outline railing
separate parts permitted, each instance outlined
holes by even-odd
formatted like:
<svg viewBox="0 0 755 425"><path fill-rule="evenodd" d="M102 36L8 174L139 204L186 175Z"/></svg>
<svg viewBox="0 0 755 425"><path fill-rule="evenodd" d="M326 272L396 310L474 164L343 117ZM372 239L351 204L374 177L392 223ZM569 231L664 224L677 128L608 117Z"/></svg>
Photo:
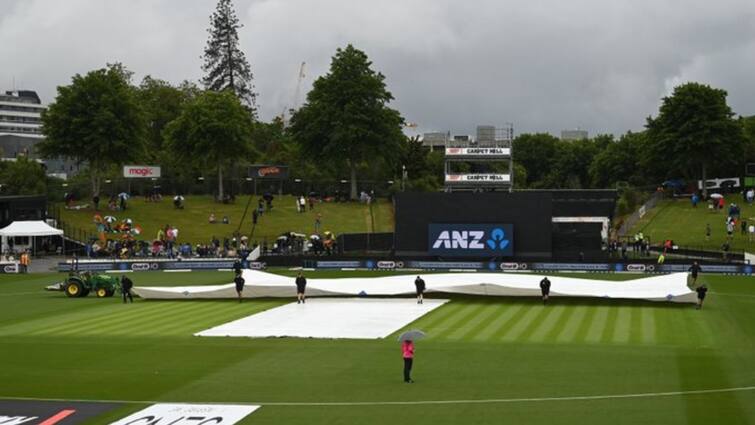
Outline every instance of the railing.
<svg viewBox="0 0 755 425"><path fill-rule="evenodd" d="M652 196L641 206L633 213L625 219L618 231L618 235L623 238L627 233L648 211L656 206L659 200L661 200L663 196L663 192L654 192Z"/></svg>

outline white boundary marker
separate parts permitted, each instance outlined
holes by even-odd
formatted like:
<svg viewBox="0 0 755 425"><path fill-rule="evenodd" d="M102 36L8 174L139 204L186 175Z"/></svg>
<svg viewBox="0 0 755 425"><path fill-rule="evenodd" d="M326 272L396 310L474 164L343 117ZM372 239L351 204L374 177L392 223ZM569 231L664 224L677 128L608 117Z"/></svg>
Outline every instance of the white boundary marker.
<svg viewBox="0 0 755 425"><path fill-rule="evenodd" d="M577 401L586 401L620 399L630 399L681 396L738 392L755 391L755 386L681 391L597 395L550 397L538 397L486 399L434 400L402 401L372 401L338 402L234 402L236 404L244 404L264 406L361 406L416 405L440 405L518 403ZM0 395L0 400L41 401L93 403L151 404L166 403L197 404L226 404L218 402L180 402L133 400L104 400L18 397L4 396Z"/></svg>

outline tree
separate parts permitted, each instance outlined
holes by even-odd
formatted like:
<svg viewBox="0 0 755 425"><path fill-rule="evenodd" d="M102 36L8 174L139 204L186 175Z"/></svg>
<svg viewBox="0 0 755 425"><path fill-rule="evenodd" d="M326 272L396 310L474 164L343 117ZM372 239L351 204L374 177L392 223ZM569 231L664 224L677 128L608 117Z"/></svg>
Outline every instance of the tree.
<svg viewBox="0 0 755 425"><path fill-rule="evenodd" d="M46 194L46 178L44 168L39 162L29 159L25 156L18 156L15 161L6 161L0 162L0 193L7 195L25 195Z"/></svg>
<svg viewBox="0 0 755 425"><path fill-rule="evenodd" d="M186 105L179 117L167 125L165 132L166 141L170 150L177 160L198 165L205 169L216 169L218 174L218 200L224 199L223 170L252 155L251 142L252 121L247 111L237 98L229 91L217 92L206 91Z"/></svg>
<svg viewBox="0 0 755 425"><path fill-rule="evenodd" d="M203 55L204 64L201 69L206 73L202 80L206 89L214 91L228 90L236 95L254 114L256 105L256 95L252 81L253 77L250 66L243 52L239 47L238 29L244 27L239 22L231 0L219 0L215 11L211 16L211 25L208 29L209 37Z"/></svg>
<svg viewBox="0 0 755 425"><path fill-rule="evenodd" d="M399 159L401 142L404 138L402 130L403 119L399 112L386 106L394 98L386 88L383 75L371 69L372 64L365 53L349 45L343 49L339 48L332 60L329 73L317 79L307 97L307 101L291 118L290 131L302 148L303 153L321 161L329 162L340 168L345 165L349 170L352 200L357 198L357 167L366 161L383 160L388 165L396 163Z"/></svg>
<svg viewBox="0 0 755 425"><path fill-rule="evenodd" d="M700 176L705 182L708 169L738 162L744 151L744 138L741 125L734 119L734 114L726 102L726 91L697 83L688 83L675 88L672 95L664 98L657 118L649 117L646 124L648 140L647 159L665 170L666 178L682 176L689 178ZM707 187L703 184L703 196L707 196Z"/></svg>
<svg viewBox="0 0 755 425"><path fill-rule="evenodd" d="M645 134L628 132L617 141L610 144L595 156L589 168L589 173L592 186L596 188L612 188L620 181L627 182L631 185L636 186L641 185L647 182L643 168L636 165L642 153L645 140Z"/></svg>
<svg viewBox="0 0 755 425"><path fill-rule="evenodd" d="M517 136L513 143L513 154L515 159L515 163L523 166L526 171L526 181L517 180L515 184L520 187L527 187L542 188L545 177L549 173L553 166L556 156L557 144L561 141L550 134L542 133L536 134L524 134Z"/></svg>
<svg viewBox="0 0 755 425"><path fill-rule="evenodd" d="M39 152L45 158L63 157L72 159L79 163L87 163L93 195L99 195L102 175L115 165L121 165L143 155L143 145L146 127L143 112L138 102L135 90L128 82L129 74L121 64L110 64L105 68L92 71L83 76L78 74L73 77L71 85L57 87L58 94L55 100L42 115L43 131L47 139L36 145Z"/></svg>
<svg viewBox="0 0 755 425"><path fill-rule="evenodd" d="M142 81L137 91L137 97L144 112L147 127L146 140L146 156L144 160L162 163L164 143L164 130L168 124L179 116L184 106L197 93L196 87L186 81L182 86L176 87L165 81L159 79L155 79L148 75Z"/></svg>

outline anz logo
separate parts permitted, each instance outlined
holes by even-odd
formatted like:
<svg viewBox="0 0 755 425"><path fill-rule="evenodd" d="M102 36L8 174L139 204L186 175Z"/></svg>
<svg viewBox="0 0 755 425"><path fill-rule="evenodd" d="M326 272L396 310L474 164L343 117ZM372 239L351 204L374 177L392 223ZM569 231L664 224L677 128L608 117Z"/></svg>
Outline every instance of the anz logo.
<svg viewBox="0 0 755 425"><path fill-rule="evenodd" d="M462 255L487 254L502 255L512 255L511 232L512 225L482 225L478 224L462 225L441 225L433 224L430 228L430 252L447 253L456 253Z"/></svg>
<svg viewBox="0 0 755 425"><path fill-rule="evenodd" d="M501 228L496 228L491 231L491 237L486 242L489 247L494 250L499 249L504 250L508 246L510 241L505 238L505 231Z"/></svg>
<svg viewBox="0 0 755 425"><path fill-rule="evenodd" d="M433 245L433 249L443 248L448 249L485 249L485 245L481 242L484 238L485 232L481 231L442 231Z"/></svg>

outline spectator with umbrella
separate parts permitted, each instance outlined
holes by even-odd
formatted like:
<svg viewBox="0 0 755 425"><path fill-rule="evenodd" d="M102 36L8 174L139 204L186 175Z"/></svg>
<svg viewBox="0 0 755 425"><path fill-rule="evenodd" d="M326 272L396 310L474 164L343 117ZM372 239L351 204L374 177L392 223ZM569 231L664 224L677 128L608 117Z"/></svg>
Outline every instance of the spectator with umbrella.
<svg viewBox="0 0 755 425"><path fill-rule="evenodd" d="M425 333L419 330L411 330L401 334L398 339L401 343L402 355L404 363L403 375L405 383L415 383L411 378L411 371L413 366L414 352L415 348L414 341L424 337Z"/></svg>
<svg viewBox="0 0 755 425"><path fill-rule="evenodd" d="M126 200L127 201L129 197L128 193L122 192L118 195L120 206L120 210L125 211L127 206Z"/></svg>
<svg viewBox="0 0 755 425"><path fill-rule="evenodd" d="M176 195L173 199L174 208L177 209L183 209L184 207L184 197L180 195Z"/></svg>

